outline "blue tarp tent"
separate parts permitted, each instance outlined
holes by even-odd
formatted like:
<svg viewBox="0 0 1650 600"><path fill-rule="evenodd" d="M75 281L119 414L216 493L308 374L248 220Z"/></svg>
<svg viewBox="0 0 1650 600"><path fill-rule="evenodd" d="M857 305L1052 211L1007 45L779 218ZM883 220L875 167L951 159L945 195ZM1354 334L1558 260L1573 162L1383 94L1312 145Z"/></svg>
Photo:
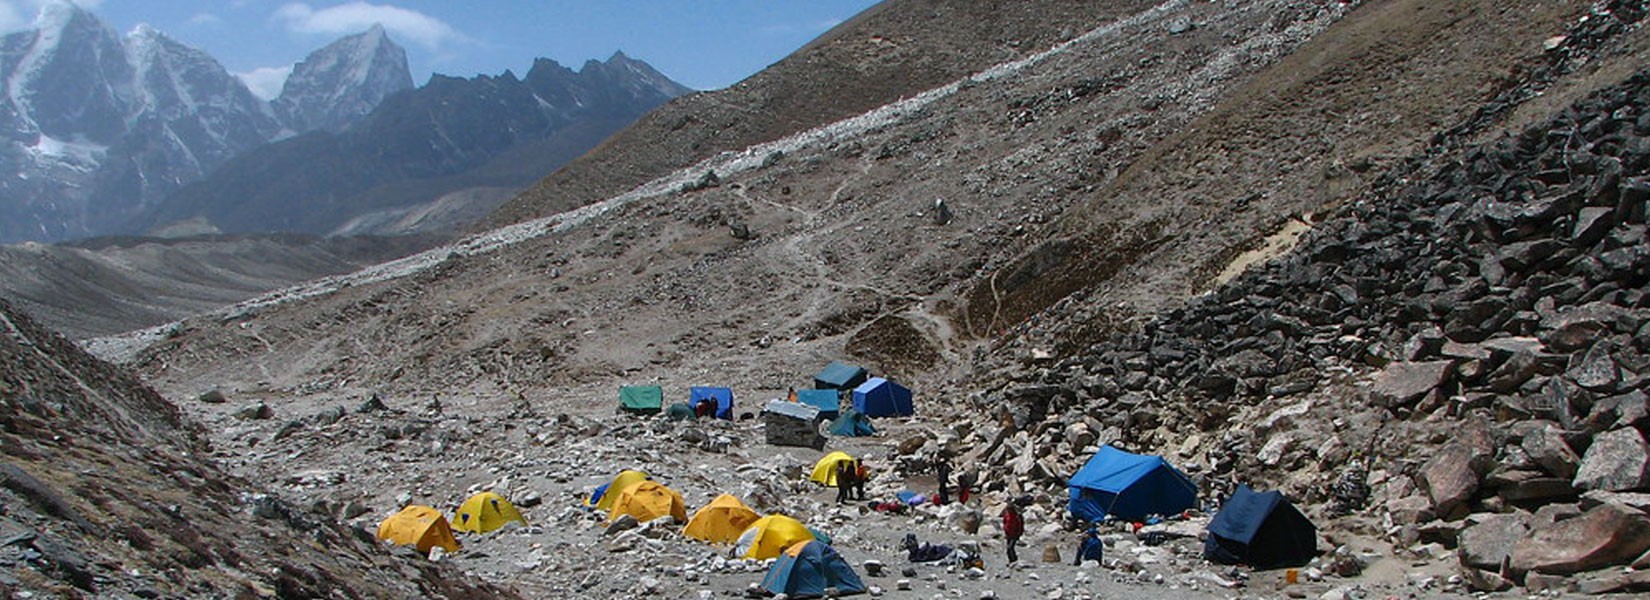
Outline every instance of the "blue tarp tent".
<svg viewBox="0 0 1650 600"><path fill-rule="evenodd" d="M1082 520L1097 521L1108 515L1124 520L1141 520L1152 514L1169 515L1196 507L1196 485L1159 456L1130 454L1106 444L1069 481L1068 513Z"/></svg>
<svg viewBox="0 0 1650 600"><path fill-rule="evenodd" d="M1247 564L1258 569L1302 566L1308 564L1316 554L1317 543L1315 526L1278 491L1258 492L1241 484L1210 522L1205 545L1205 557L1210 561L1222 564Z"/></svg>
<svg viewBox="0 0 1650 600"><path fill-rule="evenodd" d="M866 586L848 562L828 544L815 540L794 544L778 556L761 582L761 588L771 594L785 594L790 598L815 598L825 596L827 588L835 588L837 595L852 595L866 592Z"/></svg>
<svg viewBox="0 0 1650 600"><path fill-rule="evenodd" d="M868 417L853 408L849 408L829 426L829 433L834 436L855 437L875 434L876 430Z"/></svg>
<svg viewBox="0 0 1650 600"><path fill-rule="evenodd" d="M840 396L836 390L817 389L813 390L801 390L797 391L798 402L817 408L820 412L819 416L825 419L834 419L840 416Z"/></svg>
<svg viewBox="0 0 1650 600"><path fill-rule="evenodd" d="M702 399L710 399L716 403L714 417L726 420L732 420L733 394L731 388L721 387L691 387L690 392L689 406L697 406Z"/></svg>
<svg viewBox="0 0 1650 600"><path fill-rule="evenodd" d="M868 371L864 368L833 361L814 377L815 389L851 390L865 381L869 376Z"/></svg>
<svg viewBox="0 0 1650 600"><path fill-rule="evenodd" d="M855 389L852 394L854 408L869 417L910 416L914 414L911 391L903 386L883 378L878 377L869 379Z"/></svg>

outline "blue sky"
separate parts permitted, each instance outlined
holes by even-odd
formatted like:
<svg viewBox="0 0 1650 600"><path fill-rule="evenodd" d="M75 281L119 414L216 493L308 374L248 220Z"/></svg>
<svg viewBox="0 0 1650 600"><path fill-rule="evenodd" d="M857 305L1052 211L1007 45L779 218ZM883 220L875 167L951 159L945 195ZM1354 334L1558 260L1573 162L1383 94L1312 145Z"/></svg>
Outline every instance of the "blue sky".
<svg viewBox="0 0 1650 600"><path fill-rule="evenodd" d="M679 82L696 89L719 89L761 70L842 21L876 3L872 0L464 0L305 1L275 0L75 0L122 33L144 22L183 42L207 51L267 96L292 64L326 43L381 22L407 53L414 78L421 86L433 72L466 77L512 70L522 76L536 57L548 57L575 70L588 59L604 60L617 50L647 62ZM0 0L0 32L28 28L42 2L65 0Z"/></svg>

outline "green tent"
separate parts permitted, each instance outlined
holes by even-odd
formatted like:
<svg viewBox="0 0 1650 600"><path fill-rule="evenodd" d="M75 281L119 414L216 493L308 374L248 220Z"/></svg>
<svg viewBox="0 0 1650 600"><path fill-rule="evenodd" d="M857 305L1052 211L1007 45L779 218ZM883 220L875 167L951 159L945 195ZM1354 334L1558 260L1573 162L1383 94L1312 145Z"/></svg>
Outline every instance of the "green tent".
<svg viewBox="0 0 1650 600"><path fill-rule="evenodd" d="M695 420L696 416L693 407L686 403L678 402L670 405L666 412L666 416L672 421Z"/></svg>
<svg viewBox="0 0 1650 600"><path fill-rule="evenodd" d="M654 415L663 411L663 392L661 386L623 386L620 390L620 409L625 412L644 415Z"/></svg>
<svg viewBox="0 0 1650 600"><path fill-rule="evenodd" d="M871 435L877 433L868 416L852 408L848 408L842 412L839 418L833 421L829 427L829 433L834 436L845 437L853 437Z"/></svg>

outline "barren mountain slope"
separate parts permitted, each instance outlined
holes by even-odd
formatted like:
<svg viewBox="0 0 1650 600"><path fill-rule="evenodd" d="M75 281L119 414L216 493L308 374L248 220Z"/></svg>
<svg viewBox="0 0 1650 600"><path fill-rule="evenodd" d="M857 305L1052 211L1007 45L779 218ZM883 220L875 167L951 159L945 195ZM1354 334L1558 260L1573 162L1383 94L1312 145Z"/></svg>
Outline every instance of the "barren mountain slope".
<svg viewBox="0 0 1650 600"><path fill-rule="evenodd" d="M954 292L999 269L995 255L1038 233L1122 165L1216 104L1216 100L1344 14L1338 4L1275 2L1233 7L1167 2L1087 33L1077 42L841 124L682 171L637 193L532 226L553 232L492 252L433 253L417 264L441 263L408 277L349 288L299 305L271 305L233 312L226 329L198 319L173 332L148 359L157 384L186 394L217 385L269 393L328 393L363 386L401 393L451 390L455 382L491 393L591 386L587 392L601 398L617 380L715 378L749 388L784 390L792 375L848 351L883 372L911 378L945 375L963 365L968 347L953 331ZM936 218L935 199L943 199L951 218L942 225ZM749 229L752 240L729 235L736 228Z"/></svg>
<svg viewBox="0 0 1650 600"><path fill-rule="evenodd" d="M1081 33L1097 25L1150 7L1152 2L1138 0L1094 1L1066 0L1023 2L999 0L888 0L838 26L790 56L727 89L682 97L650 113L594 150L557 171L495 213L483 226L493 227L557 213L604 199L723 151L735 151L850 116L944 84L994 64L1025 56Z"/></svg>
<svg viewBox="0 0 1650 600"><path fill-rule="evenodd" d="M837 544L856 557L891 558L878 532L914 523L819 509L785 472L807 460L764 444L750 424L681 425L608 416L617 385L658 381L675 400L691 385L730 384L746 408L806 381L824 361L845 356L914 385L923 418L889 423L893 433L853 447L912 469L878 479L880 492L922 487L926 457L951 452L986 470L990 505L1022 491L1041 495L1033 521L1059 542L1057 481L1099 441L1124 441L1217 464L1240 454L1250 474L1267 455L1268 481L1317 486L1330 471L1287 471L1321 447L1328 465L1348 458L1327 443L1341 427L1402 447L1409 432L1347 385L1358 363L1331 361L1308 382L1321 410L1306 418L1270 400L1301 393L1291 370L1309 359L1291 354L1286 362L1240 350L1275 345L1298 354L1338 351L1357 340L1287 337L1306 328L1238 298L1205 299L1184 331L1262 337L1208 345L1238 355L1205 382L1250 404L1172 404L1196 374L1193 349L1127 345L1091 346L1141 311L1178 305L1213 282L1224 264L1292 217L1393 196L1364 196L1380 176L1382 194L1402 188L1406 165L1470 140L1495 137L1541 119L1529 91L1578 98L1643 65L1644 40L1631 11L1588 10L1581 2L1463 2L1433 19L1434 5L1396 0L1351 6L1333 2L1192 3L1171 0L1090 29L1071 42L829 126L710 159L591 206L475 236L459 244L354 276L306 286L135 338L100 342L111 355L153 341L133 362L161 389L177 399L222 388L231 405L189 404L237 471L298 498L349 497L370 508L368 520L393 509L401 495L451 501L481 486L533 491L554 525L488 538L495 555L455 559L535 589L590 583L619 596L636 578L565 572L549 554L629 562L688 595L715 554L664 532L612 554L577 498L612 467L634 464L675 479L697 499L731 488L852 531ZM1419 524L1377 544L1363 539L1387 513L1328 536L1361 554L1419 540ZM701 450L691 436L725 436L743 448L726 457ZM1304 433L1267 452L1257 435L1296 423ZM1419 465L1407 457L1382 466L1383 481L1407 481ZM1292 296L1259 276L1234 290L1266 289L1274 306ZM1375 575L1403 581L1414 562L1404 553ZM239 420L233 410L268 405L270 421ZM1409 315L1401 293L1368 310ZM1412 483L1382 488L1395 499L1423 497ZM1382 340L1372 361L1390 360L1402 342ZM1116 579L1149 569L1126 561L1110 571ZM917 436L927 440L915 455L893 447ZM528 540L551 549L514 561ZM954 523L928 521L925 530L955 535ZM715 586L752 577L736 565ZM372 392L380 392L390 408L365 410ZM1430 445L1450 432L1442 425L1424 430ZM1418 357L1441 340L1417 335ZM1234 429L1230 445L1209 427ZM1161 363L1184 370L1145 373Z"/></svg>
<svg viewBox="0 0 1650 600"><path fill-rule="evenodd" d="M0 301L0 450L0 540L0 594L9 597L284 597L289 598L434 596L488 598L512 595L506 590L465 580L430 563L399 561L374 548L369 535L272 498L200 458L207 445L175 408L128 374L90 356Z"/></svg>
<svg viewBox="0 0 1650 600"><path fill-rule="evenodd" d="M1497 95L1516 85L1530 70L1569 51L1545 53L1542 45L1579 17L1586 3L1426 2L1399 1L1366 3L1349 19L1306 46L1129 165L1112 184L1085 195L1082 211L1049 235L1054 240L1025 251L1013 267L971 292L967 315L975 333L996 333L982 314L999 315L998 324L1014 324L1074 293L1092 297L1085 303L1098 309L1081 323L1052 326L1048 336L1069 347L1079 347L1113 325L1176 304L1217 284L1216 275L1243 250L1255 247L1292 221L1310 221L1367 187L1367 178L1417 149L1439 130L1466 121L1487 105L1508 103ZM1518 124L1484 121L1477 126L1496 132ZM1639 49L1611 60L1631 64Z"/></svg>
<svg viewBox="0 0 1650 600"><path fill-rule="evenodd" d="M31 244L0 247L0 294L56 331L75 339L116 334L164 323L237 302L275 289L320 277L339 274L414 253L443 241L435 236L321 238L297 235L255 235L251 236L207 236L184 239L101 238L70 245Z"/></svg>

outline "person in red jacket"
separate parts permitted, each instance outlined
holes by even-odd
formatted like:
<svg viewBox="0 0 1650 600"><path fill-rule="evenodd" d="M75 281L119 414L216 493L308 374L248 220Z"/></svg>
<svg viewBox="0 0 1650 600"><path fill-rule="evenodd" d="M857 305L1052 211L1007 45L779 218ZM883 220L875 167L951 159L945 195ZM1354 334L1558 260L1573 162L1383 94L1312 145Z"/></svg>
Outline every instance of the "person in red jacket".
<svg viewBox="0 0 1650 600"><path fill-rule="evenodd" d="M1023 517L1015 503L1011 502L1001 512L1002 526L1006 541L1006 551L1008 563L1017 563L1017 556L1016 547L1024 532L1024 524Z"/></svg>

